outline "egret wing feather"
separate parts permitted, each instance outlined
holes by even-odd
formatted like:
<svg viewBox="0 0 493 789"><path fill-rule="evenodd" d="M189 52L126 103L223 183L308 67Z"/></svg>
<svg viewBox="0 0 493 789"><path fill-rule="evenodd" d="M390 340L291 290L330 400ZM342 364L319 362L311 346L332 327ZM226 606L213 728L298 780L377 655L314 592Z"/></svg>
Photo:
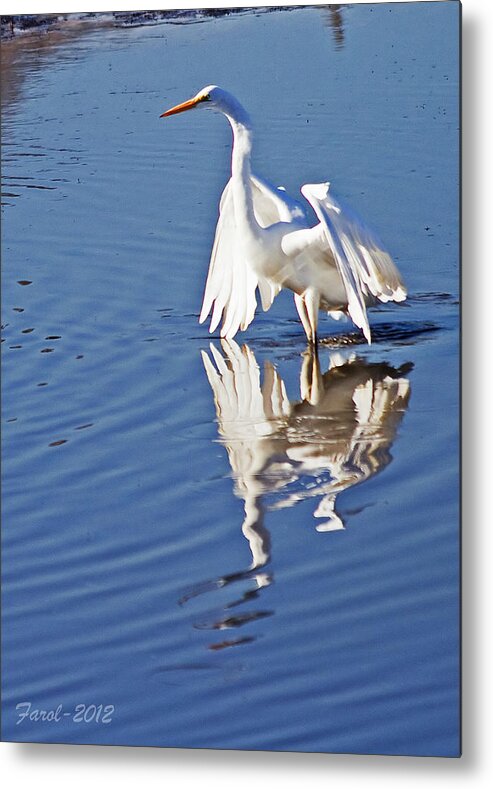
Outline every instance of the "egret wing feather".
<svg viewBox="0 0 493 789"><path fill-rule="evenodd" d="M221 197L219 214L199 322L203 323L212 310L210 332L214 332L219 324L223 320L221 335L231 337L235 335L239 328L246 328L252 321L255 313L257 280L253 271L245 264L236 231L231 180L226 186Z"/></svg>
<svg viewBox="0 0 493 789"><path fill-rule="evenodd" d="M256 295L257 287L260 293L263 310L267 311L280 291L281 286L256 273L245 258L244 252L236 226L234 209L233 192L230 180L226 185L220 201L219 216L217 224L199 322L203 323L212 310L210 332L214 332L222 319L221 337L233 338L239 329L245 330L253 320L257 303ZM291 199L281 190L275 189L262 179L256 176L251 177L254 212L260 227L266 227L280 221L291 221L295 218L303 216L303 209L297 201Z"/></svg>
<svg viewBox="0 0 493 789"><path fill-rule="evenodd" d="M320 209L325 217L330 217L334 229L341 241L345 253L361 283L362 292L364 296L370 295L383 302L405 300L407 293L398 271L391 257L376 234L349 206L329 192L329 183L323 184L307 185L302 188L302 192L317 210L314 200L318 203Z"/></svg>
<svg viewBox="0 0 493 789"><path fill-rule="evenodd" d="M224 275L228 273L228 269L221 263L221 258L224 257L225 239L232 241L232 236L234 217L232 206L232 199L231 180L226 185L221 197L218 219L208 272L199 322L203 323L209 314L213 305L217 301L219 306L221 291L228 289L224 282ZM231 257L233 253L233 244L231 242L229 253ZM222 313L224 302L219 312L219 320Z"/></svg>
<svg viewBox="0 0 493 789"><path fill-rule="evenodd" d="M348 302L348 313L357 327L361 328L366 339L370 344L371 338L365 302L362 291L360 279L355 269L352 251L348 246L343 244L337 228L333 221L333 210L329 209L328 190L329 184L309 184L302 187L302 193L312 205L320 221L321 238L325 241L334 260L344 285Z"/></svg>
<svg viewBox="0 0 493 789"><path fill-rule="evenodd" d="M261 226L266 227L279 221L286 222L290 222L296 219L305 219L306 215L302 205L300 202L290 197L282 187L275 188L264 179L256 175L252 175L251 178L255 216Z"/></svg>
<svg viewBox="0 0 493 789"><path fill-rule="evenodd" d="M355 324L361 328L368 340L369 330L366 314L366 302L377 299L383 302L394 301L403 301L406 297L406 291L397 269L390 256L376 235L357 215L353 210L336 198L329 190L329 183L304 185L302 193L312 205L320 221L320 227L333 256L346 289L348 300L348 311Z"/></svg>

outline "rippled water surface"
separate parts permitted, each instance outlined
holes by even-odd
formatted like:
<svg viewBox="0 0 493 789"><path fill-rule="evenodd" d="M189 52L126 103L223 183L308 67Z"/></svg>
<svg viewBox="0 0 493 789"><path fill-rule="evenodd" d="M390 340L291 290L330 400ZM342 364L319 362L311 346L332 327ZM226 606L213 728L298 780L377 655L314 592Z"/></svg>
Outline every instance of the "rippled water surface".
<svg viewBox="0 0 493 789"><path fill-rule="evenodd" d="M458 754L458 3L407 4L301 9L120 29L107 24L31 36L3 45L2 223L4 738L22 740L431 755ZM410 291L408 302L371 311L374 343L367 347L351 326L323 319L318 359L308 352L290 293L284 294L233 343L222 343L197 323L220 194L229 172L230 130L223 117L200 112L159 121L159 113L211 82L235 92L252 114L256 130L254 167L295 195L301 183L327 180L375 226L394 255ZM18 722L17 703L48 711L62 705L61 720ZM108 723L91 710L81 722L72 714L78 704L114 706Z"/></svg>

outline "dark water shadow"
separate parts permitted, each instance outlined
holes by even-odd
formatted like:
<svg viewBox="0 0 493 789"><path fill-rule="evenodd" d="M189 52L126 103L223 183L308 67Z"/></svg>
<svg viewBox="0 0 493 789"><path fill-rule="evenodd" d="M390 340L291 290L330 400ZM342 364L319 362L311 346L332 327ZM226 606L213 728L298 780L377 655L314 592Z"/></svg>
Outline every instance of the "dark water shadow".
<svg viewBox="0 0 493 789"><path fill-rule="evenodd" d="M430 335L442 329L444 327L431 321L412 322L398 321L397 322L381 323L372 327L372 343L392 343L398 346L413 346L418 340L423 340L423 335ZM358 332L352 332L327 338L322 338L320 341L321 345L334 348L350 345L366 345L366 339Z"/></svg>
<svg viewBox="0 0 493 789"><path fill-rule="evenodd" d="M411 346L433 338L439 331L448 329L443 324L429 320L422 321L398 321L377 323L371 326L372 340L372 346L391 344L397 346ZM280 350L282 359L297 358L304 347L306 342L306 337L297 318L289 318L284 321L283 331L279 332L279 320L276 325L274 337L274 326L271 333L267 327L262 327L263 334L259 333L248 339L252 350L263 349L275 351ZM320 335L318 341L319 347L331 350L343 349L349 347L358 346L363 350L368 348L367 342L363 335L358 330L329 334L327 323L323 324L320 330ZM191 341L198 341L203 343L204 337L196 335L187 339ZM217 333L211 335L211 339L220 342L220 337ZM292 326L297 327L293 332Z"/></svg>

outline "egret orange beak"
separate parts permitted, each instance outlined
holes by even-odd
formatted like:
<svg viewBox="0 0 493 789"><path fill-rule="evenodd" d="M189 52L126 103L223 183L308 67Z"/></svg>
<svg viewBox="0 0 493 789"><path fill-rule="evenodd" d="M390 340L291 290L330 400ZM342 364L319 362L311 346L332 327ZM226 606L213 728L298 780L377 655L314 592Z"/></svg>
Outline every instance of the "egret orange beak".
<svg viewBox="0 0 493 789"><path fill-rule="evenodd" d="M160 118L165 117L183 112L187 110L191 109L198 104L202 99L195 97L175 106L166 111L160 115Z"/></svg>

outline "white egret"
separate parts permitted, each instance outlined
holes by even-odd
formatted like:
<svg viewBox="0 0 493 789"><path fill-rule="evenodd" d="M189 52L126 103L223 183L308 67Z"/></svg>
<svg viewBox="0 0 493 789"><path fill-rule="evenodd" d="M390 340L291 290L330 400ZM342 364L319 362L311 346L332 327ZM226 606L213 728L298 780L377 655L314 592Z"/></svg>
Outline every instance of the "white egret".
<svg viewBox="0 0 493 789"><path fill-rule="evenodd" d="M275 188L251 172L252 127L248 114L234 96L217 86L207 86L191 99L169 109L160 116L165 117L193 109L211 109L224 113L233 129L232 175L223 192L200 318L201 324L212 310L210 332L214 332L222 318L221 337L233 338L239 329L245 330L253 320L257 303L256 292L258 287L264 311L268 310L282 287L292 290L299 315L309 341L316 343L319 308L338 320L344 314L348 315L370 343L371 337L366 308L379 302L402 301L407 296L397 268L377 237L353 212L334 197L328 183L303 185L301 192L315 210L319 223L311 228L302 205L288 196L282 187Z"/></svg>

